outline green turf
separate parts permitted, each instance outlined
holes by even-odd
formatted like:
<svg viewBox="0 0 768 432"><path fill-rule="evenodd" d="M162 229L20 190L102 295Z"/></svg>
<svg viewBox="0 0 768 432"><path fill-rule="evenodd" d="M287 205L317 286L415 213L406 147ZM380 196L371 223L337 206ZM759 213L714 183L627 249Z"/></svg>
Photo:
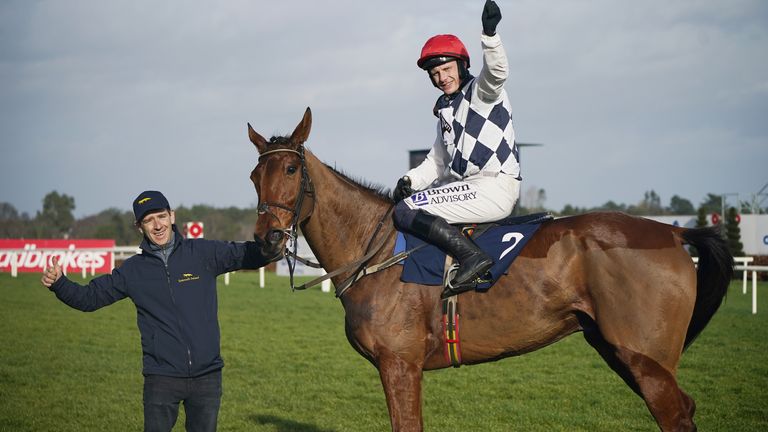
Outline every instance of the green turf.
<svg viewBox="0 0 768 432"><path fill-rule="evenodd" d="M291 293L286 279L267 273L267 289L258 289L256 273L233 274L231 286L219 286L222 353L225 360L223 404L219 419L219 431L312 432L390 430L385 402L376 370L349 346L343 331L343 308L333 295L314 290ZM3 272L0 283L0 431L86 431L141 430L141 352L133 305L128 299L91 314L70 310L39 284L39 275L24 275L15 279ZM494 431L651 431L658 430L643 403L577 334L543 350L494 363L424 373L424 422L427 430ZM765 282L758 287L764 307L757 315L751 315L751 296L742 294L740 283L734 282L724 306L684 356L678 375L682 387L698 402L696 421L701 431L768 431L768 300ZM183 431L183 413L175 430Z"/></svg>

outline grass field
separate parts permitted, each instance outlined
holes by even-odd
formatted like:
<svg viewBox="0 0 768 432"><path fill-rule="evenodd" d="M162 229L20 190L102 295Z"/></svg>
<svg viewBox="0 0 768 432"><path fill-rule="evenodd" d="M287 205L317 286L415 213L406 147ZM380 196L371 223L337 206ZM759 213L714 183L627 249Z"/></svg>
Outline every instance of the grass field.
<svg viewBox="0 0 768 432"><path fill-rule="evenodd" d="M343 333L343 308L333 295L314 290L291 293L286 279L267 273L267 289L257 288L257 273L235 273L229 286L220 283L219 292L225 391L219 421L219 431L327 432L336 431L389 431L386 406L376 370L350 347ZM0 431L133 431L142 429L141 352L134 307L128 299L94 313L82 313L66 307L39 283L39 275L24 275L15 279L4 273L0 277ZM657 429L644 404L577 334L543 350L494 363L424 373L424 427L431 431L653 431ZM742 295L740 282L734 282L723 307L683 358L678 375L681 385L698 403L696 419L700 431L767 431L768 425L768 283L759 284L762 306L757 315L751 315L751 295ZM175 430L183 431L183 413Z"/></svg>

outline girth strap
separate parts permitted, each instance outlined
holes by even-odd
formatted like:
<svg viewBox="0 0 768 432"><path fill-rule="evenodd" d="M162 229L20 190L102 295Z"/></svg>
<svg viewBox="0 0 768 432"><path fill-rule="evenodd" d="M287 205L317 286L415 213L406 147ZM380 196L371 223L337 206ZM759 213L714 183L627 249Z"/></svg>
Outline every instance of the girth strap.
<svg viewBox="0 0 768 432"><path fill-rule="evenodd" d="M445 358L453 367L458 368L461 364L461 355L459 335L458 295L455 294L442 300L443 325L445 340ZM447 287L452 276L454 267L453 257L446 255L443 286Z"/></svg>
<svg viewBox="0 0 768 432"><path fill-rule="evenodd" d="M443 322L445 337L445 358L451 365L456 368L460 367L462 363L459 334L459 319L460 315L458 309L458 296L455 295L442 300Z"/></svg>

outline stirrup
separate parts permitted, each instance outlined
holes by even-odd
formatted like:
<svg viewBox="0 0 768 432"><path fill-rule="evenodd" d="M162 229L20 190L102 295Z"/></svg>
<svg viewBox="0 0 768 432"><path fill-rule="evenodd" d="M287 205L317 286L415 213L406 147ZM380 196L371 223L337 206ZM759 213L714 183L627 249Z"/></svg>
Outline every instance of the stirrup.
<svg viewBox="0 0 768 432"><path fill-rule="evenodd" d="M446 280L444 285L444 289L441 294L441 298L445 299L458 294L475 289L481 277L477 277L464 284L458 286L454 286L450 283L458 270L460 264L454 262L448 270L446 274Z"/></svg>
<svg viewBox="0 0 768 432"><path fill-rule="evenodd" d="M468 284L462 285L458 287L454 287L446 286L441 294L441 299L446 299L453 296L469 291L473 291L476 287L477 283Z"/></svg>
<svg viewBox="0 0 768 432"><path fill-rule="evenodd" d="M452 285L451 282L455 281L455 277L451 277L445 285L449 286L453 288L457 288L463 285L468 284L472 284L476 285L482 282L490 270L493 266L493 260L488 257L488 262L484 263L477 263L472 269L473 271L468 275L464 275L469 278L466 282L458 283L458 286ZM461 265L468 265L464 264L458 263ZM461 269L459 268L456 272Z"/></svg>

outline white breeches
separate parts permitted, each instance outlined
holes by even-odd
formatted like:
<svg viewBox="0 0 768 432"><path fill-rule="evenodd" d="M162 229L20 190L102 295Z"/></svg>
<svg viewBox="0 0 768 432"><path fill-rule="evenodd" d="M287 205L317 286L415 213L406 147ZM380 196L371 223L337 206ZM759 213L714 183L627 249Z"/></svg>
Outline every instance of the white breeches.
<svg viewBox="0 0 768 432"><path fill-rule="evenodd" d="M414 210L423 210L430 214L444 218L449 223L483 223L502 219L510 215L519 197L520 187L520 181L509 175L501 173L494 177L479 175L474 176L417 192L404 200L407 206Z"/></svg>

